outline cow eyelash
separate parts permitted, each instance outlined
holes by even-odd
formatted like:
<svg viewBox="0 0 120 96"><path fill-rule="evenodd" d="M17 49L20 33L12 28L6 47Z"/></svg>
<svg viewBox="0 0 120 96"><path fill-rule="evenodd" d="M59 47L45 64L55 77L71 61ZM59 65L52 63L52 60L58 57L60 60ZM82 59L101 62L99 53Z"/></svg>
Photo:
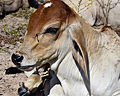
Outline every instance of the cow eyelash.
<svg viewBox="0 0 120 96"><path fill-rule="evenodd" d="M56 34L59 29L60 28L55 28L49 27L51 28L46 29L45 34L48 33L52 34Z"/></svg>
<svg viewBox="0 0 120 96"><path fill-rule="evenodd" d="M39 42L38 35L37 33L35 36L36 37L38 42Z"/></svg>

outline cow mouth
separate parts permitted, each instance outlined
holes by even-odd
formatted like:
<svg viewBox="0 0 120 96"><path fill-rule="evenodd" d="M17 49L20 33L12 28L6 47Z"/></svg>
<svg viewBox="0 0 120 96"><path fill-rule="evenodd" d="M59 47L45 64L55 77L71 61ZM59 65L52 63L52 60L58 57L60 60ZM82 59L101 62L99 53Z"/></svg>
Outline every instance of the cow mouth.
<svg viewBox="0 0 120 96"><path fill-rule="evenodd" d="M21 66L17 68L21 70L24 71L30 71L34 69L34 68L33 64L32 66Z"/></svg>
<svg viewBox="0 0 120 96"><path fill-rule="evenodd" d="M23 71L30 71L34 69L35 66L38 70L39 69L49 65L49 63L45 63L45 64L38 67L34 65L28 66L20 66L17 68Z"/></svg>
<svg viewBox="0 0 120 96"><path fill-rule="evenodd" d="M18 68L19 69L23 71L32 71L36 66L37 69L44 68L49 65L50 67L50 64L49 63L45 63L40 65L40 62L35 62L37 63L33 65L21 66L17 66ZM20 65L21 65L21 64L20 63Z"/></svg>

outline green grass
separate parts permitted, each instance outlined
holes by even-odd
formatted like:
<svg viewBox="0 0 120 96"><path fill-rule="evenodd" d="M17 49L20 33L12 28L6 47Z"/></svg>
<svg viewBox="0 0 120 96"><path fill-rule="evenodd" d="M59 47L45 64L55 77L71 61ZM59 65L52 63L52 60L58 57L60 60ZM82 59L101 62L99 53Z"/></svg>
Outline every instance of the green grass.
<svg viewBox="0 0 120 96"><path fill-rule="evenodd" d="M15 13L10 14L17 17L24 17L25 19L29 19L31 15L34 11L34 9L30 10L29 8L21 9L23 8L19 9L19 11Z"/></svg>
<svg viewBox="0 0 120 96"><path fill-rule="evenodd" d="M10 54L10 52L5 48L0 48L0 50Z"/></svg>
<svg viewBox="0 0 120 96"><path fill-rule="evenodd" d="M25 35L25 33L27 29L27 24L22 24L24 25L21 25L17 28L9 28L5 25L4 25L1 27L3 31L6 35L15 37L19 37L23 35ZM13 27L14 27L14 26L13 25Z"/></svg>

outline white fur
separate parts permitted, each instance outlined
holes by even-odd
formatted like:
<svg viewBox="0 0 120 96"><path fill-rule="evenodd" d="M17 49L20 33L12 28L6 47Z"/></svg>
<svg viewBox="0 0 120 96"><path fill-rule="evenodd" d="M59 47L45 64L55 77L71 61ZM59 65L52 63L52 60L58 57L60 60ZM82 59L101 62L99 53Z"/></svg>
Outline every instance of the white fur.
<svg viewBox="0 0 120 96"><path fill-rule="evenodd" d="M116 35L115 35L113 31L109 31L108 33L101 33L97 35L95 35L96 37L94 38L99 38L99 39L95 41L96 42L98 46L94 47L92 47L90 43L87 47L89 48L91 46L91 48L92 49L88 49L88 53L90 65L90 75L91 91L93 96L114 96L113 94L119 93L120 91L120 82L118 78L119 78L120 70L120 38ZM65 56L60 63L60 64L53 63L52 66L57 66L53 68L53 69L57 68L57 75L62 85L62 87L64 91L64 96L89 96L88 92L84 84L83 80L79 71L76 65L72 56L72 51L70 50ZM61 47L68 49L67 47L70 43L69 39L66 39L66 42L64 42L65 38L69 38L67 37L66 37L60 42L62 42L64 46ZM66 53L66 50L61 49L63 54ZM92 55L91 52L94 51L94 52ZM90 40L90 42L92 43L93 41ZM96 49L96 48L98 48L97 52ZM60 57L57 59L60 60ZM58 68L57 64L58 65L60 66Z"/></svg>
<svg viewBox="0 0 120 96"><path fill-rule="evenodd" d="M105 54L103 51L104 56L100 57L101 58L94 57L95 61L92 61L96 64L94 66L90 67L91 83L91 89L93 96L115 96L113 95L115 91L120 91L120 81L118 79L119 76L120 62L116 60L117 58L120 59L114 55L116 54L112 54L109 52ZM60 80L65 93L65 96L87 96L88 94L87 90L83 82L79 71L74 62L72 57L72 53L70 52L64 59L61 63L58 69L58 71L57 75ZM118 67L115 68L114 64L117 64ZM110 56L110 55L112 55L111 59ZM106 60L104 59L105 57L106 59ZM95 60L98 59L97 61Z"/></svg>
<svg viewBox="0 0 120 96"><path fill-rule="evenodd" d="M61 86L62 85L58 85L58 84L54 86L50 91L49 95L47 96L64 96L64 92Z"/></svg>
<svg viewBox="0 0 120 96"><path fill-rule="evenodd" d="M24 56L24 58L22 62L21 61L21 66L32 66L36 64L37 60L38 59L33 58L29 59L31 58L26 58L26 56Z"/></svg>
<svg viewBox="0 0 120 96"><path fill-rule="evenodd" d="M58 69L58 71L57 75L60 80L61 83L65 93L65 96L86 96L88 93L83 81L82 80L81 75L74 61L72 56L72 52L69 52L61 63Z"/></svg>
<svg viewBox="0 0 120 96"><path fill-rule="evenodd" d="M27 77L31 76L31 74L33 74L36 70L36 68L32 69L34 70L28 71L24 71L24 72Z"/></svg>
<svg viewBox="0 0 120 96"><path fill-rule="evenodd" d="M48 4L47 2L44 6L44 8L50 7L52 4L50 1Z"/></svg>

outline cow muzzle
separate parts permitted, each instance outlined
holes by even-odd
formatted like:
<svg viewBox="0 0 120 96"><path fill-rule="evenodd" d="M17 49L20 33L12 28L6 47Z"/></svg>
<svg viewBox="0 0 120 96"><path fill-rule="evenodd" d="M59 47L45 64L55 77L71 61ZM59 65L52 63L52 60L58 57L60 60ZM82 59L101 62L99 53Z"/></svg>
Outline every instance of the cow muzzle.
<svg viewBox="0 0 120 96"><path fill-rule="evenodd" d="M24 58L24 57L18 54L15 54L13 53L11 58L13 63L18 67L20 67L21 63Z"/></svg>
<svg viewBox="0 0 120 96"><path fill-rule="evenodd" d="M22 66L22 63L24 60L25 59L24 56L21 55L16 53L13 53L11 57L12 61L20 70L25 71L31 71L34 67L34 65L26 65Z"/></svg>

